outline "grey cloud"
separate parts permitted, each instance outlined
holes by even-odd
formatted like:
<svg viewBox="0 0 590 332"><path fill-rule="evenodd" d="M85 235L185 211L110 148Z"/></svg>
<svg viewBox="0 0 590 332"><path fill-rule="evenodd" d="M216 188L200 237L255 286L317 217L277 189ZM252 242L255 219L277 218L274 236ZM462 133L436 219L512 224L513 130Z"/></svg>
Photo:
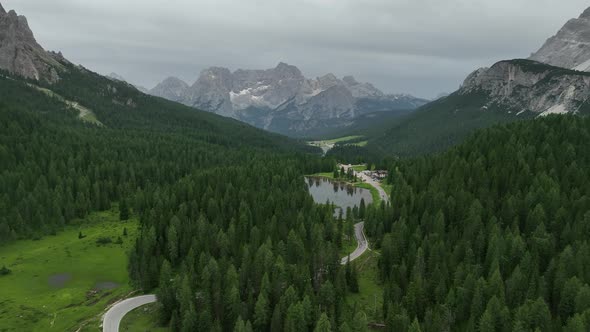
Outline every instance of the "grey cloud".
<svg viewBox="0 0 590 332"><path fill-rule="evenodd" d="M162 1L148 0L110 0L96 1L74 0L3 0L3 6L26 16L39 42L47 49L62 51L70 60L102 73L117 72L133 83L151 87L166 76L174 75L192 83L201 70L212 65L236 68L269 68L282 61L297 65L307 76L316 76L331 72L339 76L351 74L364 81L369 81L387 92L405 92L428 97L456 89L466 75L477 67L490 65L498 60L528 56L569 19L577 16L589 5L583 0L558 1L554 0L324 0L177 0Z"/></svg>

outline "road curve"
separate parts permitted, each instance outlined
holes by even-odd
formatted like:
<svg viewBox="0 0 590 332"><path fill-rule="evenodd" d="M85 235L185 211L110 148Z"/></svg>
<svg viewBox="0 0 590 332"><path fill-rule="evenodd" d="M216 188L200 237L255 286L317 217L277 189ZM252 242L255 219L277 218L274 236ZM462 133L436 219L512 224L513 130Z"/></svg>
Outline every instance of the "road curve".
<svg viewBox="0 0 590 332"><path fill-rule="evenodd" d="M361 256L368 248L368 242L365 236L364 231L364 222L361 222L354 225L355 235L357 242L357 248L351 253L347 256L341 259L341 264L345 266L350 256L350 261L354 260Z"/></svg>
<svg viewBox="0 0 590 332"><path fill-rule="evenodd" d="M144 295L126 299L113 305L105 314L103 317L103 332L119 332L119 325L123 317L128 313L134 309L143 305L150 303L156 302L156 295Z"/></svg>

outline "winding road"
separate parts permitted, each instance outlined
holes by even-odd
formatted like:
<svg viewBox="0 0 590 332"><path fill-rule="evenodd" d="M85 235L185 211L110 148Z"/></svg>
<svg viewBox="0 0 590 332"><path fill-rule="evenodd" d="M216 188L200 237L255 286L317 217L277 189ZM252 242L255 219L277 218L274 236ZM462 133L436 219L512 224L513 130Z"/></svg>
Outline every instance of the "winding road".
<svg viewBox="0 0 590 332"><path fill-rule="evenodd" d="M350 256L350 261L354 260L361 256L368 248L368 242L364 233L364 222L361 222L354 225L355 235L357 242L357 248L351 253L347 256L341 259L341 264L345 266Z"/></svg>
<svg viewBox="0 0 590 332"><path fill-rule="evenodd" d="M350 261L354 260L361 256L365 251L369 249L368 241L364 233L364 221L359 223L355 224L355 235L358 244L356 249L348 256L341 258L341 264L345 266L350 256ZM358 177L364 182L369 184L375 188L378 192L381 198L385 203L389 203L389 198L385 190L381 187L380 183L362 172L356 172L353 168L353 174ZM353 165L338 165L339 167L343 167L346 172L348 169L353 167Z"/></svg>
<svg viewBox="0 0 590 332"><path fill-rule="evenodd" d="M156 302L156 295L143 295L135 297L126 299L115 304L107 311L103 317L103 332L118 332L120 323L123 317L128 313L134 309L143 305L150 303Z"/></svg>
<svg viewBox="0 0 590 332"><path fill-rule="evenodd" d="M138 297L129 298L115 304L107 311L103 317L103 332L118 332L120 323L123 317L131 311L136 308L146 304L156 302L156 295L143 295ZM357 241L357 248L351 253L341 259L341 264L345 265L349 259L352 261L358 258L369 249L368 241L364 233L364 222L360 222L354 225L355 236ZM354 171L354 174L361 178L364 182L368 183L377 189L383 201L388 202L389 200L388 196L379 183L363 173ZM353 166L349 165L341 165L347 170Z"/></svg>

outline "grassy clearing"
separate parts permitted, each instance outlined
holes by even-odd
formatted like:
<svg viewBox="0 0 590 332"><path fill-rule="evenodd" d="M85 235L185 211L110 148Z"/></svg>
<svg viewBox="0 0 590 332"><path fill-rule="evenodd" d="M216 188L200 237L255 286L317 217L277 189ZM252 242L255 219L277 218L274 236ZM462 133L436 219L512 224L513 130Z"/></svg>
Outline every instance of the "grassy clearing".
<svg viewBox="0 0 590 332"><path fill-rule="evenodd" d="M342 247L340 251L340 257L344 257L352 253L358 247L358 243L354 237L350 237L352 238L343 238L342 243Z"/></svg>
<svg viewBox="0 0 590 332"><path fill-rule="evenodd" d="M379 192L376 188L369 184L364 182L360 182L362 183L355 183L354 185L359 188L366 189L370 191L372 196L373 204L376 204L377 206L381 204L381 198L379 194Z"/></svg>
<svg viewBox="0 0 590 332"><path fill-rule="evenodd" d="M334 179L334 175L333 172L327 172L323 173L319 173L308 175L305 176L314 177L322 177L327 178Z"/></svg>
<svg viewBox="0 0 590 332"><path fill-rule="evenodd" d="M104 124L100 122L92 110L82 106L79 103L67 100L61 96L57 94L51 90L37 86L32 84L27 85L38 90L50 97L55 98L66 104L71 107L79 111L79 117L82 121L94 124L98 126L104 126Z"/></svg>
<svg viewBox="0 0 590 332"><path fill-rule="evenodd" d="M377 263L379 254L374 251L369 251L352 263L359 270L359 293L349 293L347 297L347 301L350 306L354 306L355 302L356 302L358 308L361 308L367 315L370 322L382 322L383 291L383 287L380 282L378 275L379 275Z"/></svg>
<svg viewBox="0 0 590 332"><path fill-rule="evenodd" d="M158 309L157 304L148 304L135 309L125 315L120 324L119 332L160 332L169 331L169 328L160 326L157 321L158 314L157 311Z"/></svg>
<svg viewBox="0 0 590 332"><path fill-rule="evenodd" d="M355 145L361 147L365 147L368 143L368 141L362 141L360 142L351 144L351 145Z"/></svg>
<svg viewBox="0 0 590 332"><path fill-rule="evenodd" d="M114 209L109 211L94 213L70 226L55 236L48 236L36 241L30 240L23 240L0 247L0 266L5 265L12 270L11 274L0 278L0 331L74 331L94 317L93 328L85 327L86 331L99 331L97 315L103 311L110 303L126 295L131 291L127 270L127 252L132 245L137 233L137 219L121 223L118 219L118 210ZM110 236L114 242L120 235L124 243L98 246L96 242L98 237ZM87 237L81 239L77 238L80 231ZM123 236L123 228L127 228L128 236Z"/></svg>
<svg viewBox="0 0 590 332"><path fill-rule="evenodd" d="M347 136L333 139L321 141L322 142L324 142L328 144L332 144L354 140L360 138L364 137L359 135L354 135L352 136Z"/></svg>
<svg viewBox="0 0 590 332"><path fill-rule="evenodd" d="M367 165L356 165L352 166L352 167L355 172L361 172L366 170L367 169Z"/></svg>

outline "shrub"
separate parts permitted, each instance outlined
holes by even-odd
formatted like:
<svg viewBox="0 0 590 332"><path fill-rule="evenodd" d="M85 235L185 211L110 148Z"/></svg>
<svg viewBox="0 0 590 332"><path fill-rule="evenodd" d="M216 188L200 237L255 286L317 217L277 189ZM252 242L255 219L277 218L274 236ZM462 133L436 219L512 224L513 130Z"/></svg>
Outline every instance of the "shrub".
<svg viewBox="0 0 590 332"><path fill-rule="evenodd" d="M12 271L5 266L3 266L0 270L0 276L2 276L7 275L12 273Z"/></svg>

